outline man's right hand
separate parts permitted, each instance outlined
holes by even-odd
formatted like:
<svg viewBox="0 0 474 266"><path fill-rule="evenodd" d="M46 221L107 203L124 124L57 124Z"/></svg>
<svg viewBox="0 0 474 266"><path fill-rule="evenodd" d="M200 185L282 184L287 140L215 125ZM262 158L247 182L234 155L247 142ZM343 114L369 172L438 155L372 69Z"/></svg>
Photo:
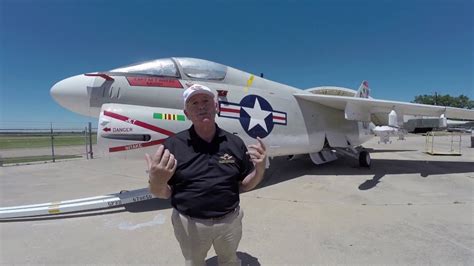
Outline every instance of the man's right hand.
<svg viewBox="0 0 474 266"><path fill-rule="evenodd" d="M151 157L149 154L145 154L148 167L149 176L149 180L151 185L163 186L167 185L167 183L173 175L176 169L177 165L177 161L174 156L174 155L169 152L169 150L165 149L163 145L160 145L157 150L155 154Z"/></svg>

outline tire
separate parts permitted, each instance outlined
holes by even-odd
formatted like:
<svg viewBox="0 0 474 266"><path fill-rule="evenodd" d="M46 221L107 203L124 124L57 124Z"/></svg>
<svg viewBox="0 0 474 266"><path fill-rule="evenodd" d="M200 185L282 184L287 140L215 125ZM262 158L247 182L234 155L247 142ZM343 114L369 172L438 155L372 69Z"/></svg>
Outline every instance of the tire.
<svg viewBox="0 0 474 266"><path fill-rule="evenodd" d="M361 167L365 167L370 168L371 162L370 153L366 151L361 151L359 154L359 166Z"/></svg>

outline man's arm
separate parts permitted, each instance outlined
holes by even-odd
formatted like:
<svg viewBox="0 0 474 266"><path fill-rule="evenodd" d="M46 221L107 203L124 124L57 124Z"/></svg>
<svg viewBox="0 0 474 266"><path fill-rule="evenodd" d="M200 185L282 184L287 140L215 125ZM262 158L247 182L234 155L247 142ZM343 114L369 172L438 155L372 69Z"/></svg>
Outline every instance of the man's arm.
<svg viewBox="0 0 474 266"><path fill-rule="evenodd" d="M153 184L150 177L149 184L149 190L151 194L158 198L166 199L170 198L172 191L170 186L166 183L165 184L158 182L153 182Z"/></svg>
<svg viewBox="0 0 474 266"><path fill-rule="evenodd" d="M146 153L146 159L148 167L149 175L149 189L152 194L157 197L166 199L170 197L172 191L168 183L168 182L173 175L175 171L177 166L177 162L173 154L170 153L169 150L165 149L163 145L160 145L156 153L152 156Z"/></svg>
<svg viewBox="0 0 474 266"><path fill-rule="evenodd" d="M265 166L264 164L262 169L256 165L254 170L248 175L245 177L240 186L242 191L247 191L251 190L257 186L262 180L264 176Z"/></svg>
<svg viewBox="0 0 474 266"><path fill-rule="evenodd" d="M242 191L248 191L256 187L262 180L264 176L266 159L266 149L264 144L262 140L258 136L258 144L248 145L249 151L246 153L249 154L252 161L254 163L255 169L249 174L244 178L240 186Z"/></svg>

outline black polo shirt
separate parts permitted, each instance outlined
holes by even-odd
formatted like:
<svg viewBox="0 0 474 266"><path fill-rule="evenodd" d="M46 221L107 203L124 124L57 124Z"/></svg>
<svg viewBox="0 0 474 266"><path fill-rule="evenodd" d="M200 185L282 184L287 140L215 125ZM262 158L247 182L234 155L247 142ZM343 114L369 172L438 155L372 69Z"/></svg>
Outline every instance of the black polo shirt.
<svg viewBox="0 0 474 266"><path fill-rule="evenodd" d="M178 163L176 171L168 183L172 189L171 203L173 207L183 214L196 218L210 218L222 216L235 209L239 204L239 184L247 175L253 171L254 166L246 152L247 148L240 138L216 126L216 133L213 140L209 143L200 138L194 130L194 126L169 138L164 142L164 146L174 155Z"/></svg>

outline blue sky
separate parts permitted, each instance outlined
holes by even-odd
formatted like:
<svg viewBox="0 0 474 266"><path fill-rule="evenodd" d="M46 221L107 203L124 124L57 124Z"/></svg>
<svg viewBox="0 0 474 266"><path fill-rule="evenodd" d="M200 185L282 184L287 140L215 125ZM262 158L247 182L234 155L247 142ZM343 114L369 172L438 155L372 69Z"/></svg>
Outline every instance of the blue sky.
<svg viewBox="0 0 474 266"><path fill-rule="evenodd" d="M141 61L174 56L195 57L214 61L256 74L263 72L266 78L303 89L316 86L333 85L356 89L363 79L368 79L374 98L403 101L412 101L416 95L437 93L457 96L461 94L474 98L473 85L474 34L472 13L474 0L397 0L273 1L105 1L46 0L42 1L0 0L0 128L48 127L50 122L62 127L83 127L85 122L96 120L71 113L55 103L49 94L50 87L61 79L78 74L95 71L107 70Z"/></svg>

